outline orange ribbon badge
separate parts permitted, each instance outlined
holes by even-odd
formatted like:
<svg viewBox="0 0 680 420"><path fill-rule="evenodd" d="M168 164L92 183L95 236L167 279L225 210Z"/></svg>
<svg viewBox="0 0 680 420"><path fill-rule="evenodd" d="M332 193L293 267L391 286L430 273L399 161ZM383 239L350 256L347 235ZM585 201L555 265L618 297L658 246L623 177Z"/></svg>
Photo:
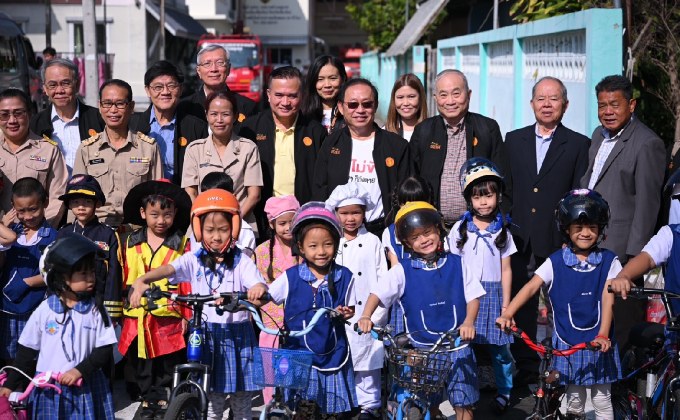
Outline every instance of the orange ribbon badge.
<svg viewBox="0 0 680 420"><path fill-rule="evenodd" d="M304 137L303 140L303 144L306 146L312 146L313 142L313 140L309 137Z"/></svg>
<svg viewBox="0 0 680 420"><path fill-rule="evenodd" d="M391 167L393 167L395 163L394 159L392 157L388 157L385 159L385 163L388 168Z"/></svg>

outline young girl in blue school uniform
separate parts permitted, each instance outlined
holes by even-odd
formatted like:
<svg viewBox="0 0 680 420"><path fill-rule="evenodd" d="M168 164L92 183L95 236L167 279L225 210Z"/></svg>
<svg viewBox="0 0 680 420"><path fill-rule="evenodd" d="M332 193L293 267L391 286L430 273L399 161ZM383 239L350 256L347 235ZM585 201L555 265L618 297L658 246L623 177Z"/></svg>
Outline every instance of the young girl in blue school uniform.
<svg viewBox="0 0 680 420"><path fill-rule="evenodd" d="M481 283L486 293L480 300L480 308L475 325L476 331L474 342L487 348L491 356L498 393L494 400L494 408L499 415L505 412L509 405L512 386L513 359L508 346L512 341L512 336L499 330L495 324L502 311L509 304L511 296L512 273L510 263L510 256L517 251L508 227L511 220L501 212L499 207L504 187L503 178L493 163L483 158L472 158L465 163L461 169L461 183L468 210L453 227L448 237L450 250L453 254L460 255L463 263Z"/></svg>
<svg viewBox="0 0 680 420"><path fill-rule="evenodd" d="M417 347L430 347L440 338L440 334L457 327L463 340L472 340L475 336L475 321L479 308L479 299L485 292L480 283L462 263L460 257L443 250L445 230L439 213L431 204L424 202L408 202L398 211L395 219L396 233L401 242L408 250L410 258L390 269L385 279L369 297L358 323L363 332L369 332L373 325L370 317L379 306L387 307L397 303L403 310L406 330L413 345ZM448 398L455 410L457 420L467 420L473 417L472 406L480 399L476 375L476 364L471 347L466 347L450 353L453 365L447 389ZM432 415L438 415L438 401L433 401Z"/></svg>
<svg viewBox="0 0 680 420"><path fill-rule="evenodd" d="M607 287L621 270L621 264L613 252L599 247L609 220L609 208L607 202L597 192L586 189L572 190L559 202L556 213L558 226L567 246L551 255L535 272L534 276L517 294L496 322L501 329L510 327L515 312L545 285L553 308L554 335L551 344L560 351L583 342L590 342L600 346L599 352L580 351L568 357L555 357L553 367L560 372L560 384L567 385L567 415L584 417L584 408L587 388L591 390L591 398L597 419L614 419L611 398L611 384L622 377L617 343L612 340L614 295L607 292Z"/></svg>
<svg viewBox="0 0 680 420"><path fill-rule="evenodd" d="M100 248L82 235L71 234L59 239L49 247L45 259L46 281L51 294L31 315L19 339L17 355L14 365L31 376L35 373L62 372L60 380L61 394L50 388L35 388L31 395L32 419L114 419L115 415L111 390L102 369L109 361L116 338L110 319L104 307L95 303L95 256L101 253ZM21 385L27 385L23 376L10 369L8 379L0 392L0 396L7 396ZM82 377L82 384L76 384Z"/></svg>
<svg viewBox="0 0 680 420"><path fill-rule="evenodd" d="M139 307L141 297L152 282L167 278L170 284L190 282L193 293L204 295L217 293L247 291L249 300L258 300L267 290L265 283L254 263L235 246L239 234L241 222L238 202L232 194L223 190L211 189L200 194L194 201L191 211L191 225L195 238L204 245L194 252L185 254L170 263L150 271L137 279L134 284L130 300L131 307ZM251 393L262 389L255 384L253 355L257 340L248 314L243 312L218 314L215 307L205 306L203 315L206 320L206 333L213 339L206 340L209 348L203 352L203 362L213 366L210 389L208 417L222 419L227 394L231 394L231 409L235 420L251 419Z"/></svg>
<svg viewBox="0 0 680 420"><path fill-rule="evenodd" d="M320 202L311 202L302 206L296 213L293 220L293 252L303 259L302 263L290 268L270 285L269 293L276 303L284 303L284 321L287 328L294 331L303 329L315 314L315 309L330 307L341 313L345 319L351 318L354 312L355 301L353 275L348 269L337 264L334 259L338 250L342 229L336 216ZM343 320L326 318L321 319L307 336L298 338L288 337L282 347L297 350L307 350L314 353L313 368L308 387L298 392L301 399L315 403L320 414L306 414L306 418L317 418L332 414L348 415L357 405L354 376L347 337ZM287 392L286 399L292 401L295 394Z"/></svg>

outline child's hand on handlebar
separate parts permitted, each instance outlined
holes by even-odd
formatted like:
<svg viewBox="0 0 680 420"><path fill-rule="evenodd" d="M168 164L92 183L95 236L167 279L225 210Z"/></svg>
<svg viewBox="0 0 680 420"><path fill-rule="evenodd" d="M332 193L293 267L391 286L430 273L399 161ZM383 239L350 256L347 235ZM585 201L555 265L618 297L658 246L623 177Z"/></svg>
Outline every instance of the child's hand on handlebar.
<svg viewBox="0 0 680 420"><path fill-rule="evenodd" d="M627 278L618 277L610 281L611 288L614 293L621 295L622 299L627 299L627 294L630 290L633 285Z"/></svg>
<svg viewBox="0 0 680 420"><path fill-rule="evenodd" d="M253 301L259 300L268 290L267 286L263 283L258 283L247 291L248 300L252 302Z"/></svg>
<svg viewBox="0 0 680 420"><path fill-rule="evenodd" d="M607 338L601 336L597 336L592 342L591 340L591 345L595 346L599 346L599 350L604 353L608 351L611 347L611 340Z"/></svg>
<svg viewBox="0 0 680 420"><path fill-rule="evenodd" d="M514 324L513 320L502 315L496 319L496 323L500 329L504 331L508 329L514 325Z"/></svg>
<svg viewBox="0 0 680 420"><path fill-rule="evenodd" d="M137 308L141 306L141 299L144 293L150 287L138 278L133 284L131 292L129 295L129 305L133 308Z"/></svg>
<svg viewBox="0 0 680 420"><path fill-rule="evenodd" d="M374 325L369 316L363 316L357 321L358 326L362 333L370 333Z"/></svg>
<svg viewBox="0 0 680 420"><path fill-rule="evenodd" d="M9 397L12 391L8 388L4 387L0 387L0 397Z"/></svg>
<svg viewBox="0 0 680 420"><path fill-rule="evenodd" d="M352 318L354 315L354 307L352 306L341 306L341 305L334 309L342 315L345 320Z"/></svg>
<svg viewBox="0 0 680 420"><path fill-rule="evenodd" d="M75 384L82 376L81 372L76 369L77 368L73 368L68 371L62 374L60 378L59 379L59 383L63 385L70 386Z"/></svg>
<svg viewBox="0 0 680 420"><path fill-rule="evenodd" d="M474 339L476 333L474 323L465 323L465 322L460 326L459 330L460 338L464 341L470 341Z"/></svg>

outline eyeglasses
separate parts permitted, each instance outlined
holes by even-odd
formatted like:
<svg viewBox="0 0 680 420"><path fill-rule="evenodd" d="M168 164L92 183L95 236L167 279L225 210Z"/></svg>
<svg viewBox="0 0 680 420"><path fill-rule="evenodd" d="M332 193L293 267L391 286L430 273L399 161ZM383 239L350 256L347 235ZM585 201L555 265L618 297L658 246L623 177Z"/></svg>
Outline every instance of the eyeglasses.
<svg viewBox="0 0 680 420"><path fill-rule="evenodd" d="M59 82L53 81L52 81L45 84L46 89L51 91L57 89L57 87L62 87L60 88L68 89L72 88L74 84L72 80L63 80Z"/></svg>
<svg viewBox="0 0 680 420"><path fill-rule="evenodd" d="M125 109L129 103L129 101L119 101L115 102L107 101L102 101L101 100L100 105L103 109L109 109L114 106L118 109Z"/></svg>
<svg viewBox="0 0 680 420"><path fill-rule="evenodd" d="M24 118L27 114L27 110L25 109L14 109L16 110L8 111L6 110L0 111L0 121L7 121L9 120L11 116L13 116L17 119Z"/></svg>
<svg viewBox="0 0 680 420"><path fill-rule="evenodd" d="M375 102L373 101L365 101L363 102L346 102L345 104L349 109L353 110L357 109L360 105L365 109L373 109Z"/></svg>
<svg viewBox="0 0 680 420"><path fill-rule="evenodd" d="M165 85L161 84L150 85L149 87L153 92L158 93L162 92L166 87L169 91L174 91L178 89L179 88L179 84L175 83L169 83Z"/></svg>
<svg viewBox="0 0 680 420"><path fill-rule="evenodd" d="M209 61L202 63L201 63L197 65L206 69L212 68L215 64L218 68L225 67L228 65L228 62L224 60L219 60L215 61Z"/></svg>

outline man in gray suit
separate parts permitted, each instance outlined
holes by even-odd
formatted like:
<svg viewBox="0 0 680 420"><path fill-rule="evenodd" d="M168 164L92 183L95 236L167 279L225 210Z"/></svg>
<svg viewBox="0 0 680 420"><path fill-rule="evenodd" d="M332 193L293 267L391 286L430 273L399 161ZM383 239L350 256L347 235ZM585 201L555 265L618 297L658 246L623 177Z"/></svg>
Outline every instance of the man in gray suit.
<svg viewBox="0 0 680 420"><path fill-rule="evenodd" d="M628 79L618 74L603 78L596 86L598 106L598 117L602 125L593 132L589 155L588 169L581 180L581 186L593 189L600 193L609 204L612 213L606 238L600 246L614 251L623 265L632 256L639 254L644 246L654 233L659 209L666 162L665 144L656 134L634 116L636 100L632 98L632 86ZM621 348L625 345L630 327L644 320L644 302L629 299L616 302L614 313L616 325L615 334Z"/></svg>

